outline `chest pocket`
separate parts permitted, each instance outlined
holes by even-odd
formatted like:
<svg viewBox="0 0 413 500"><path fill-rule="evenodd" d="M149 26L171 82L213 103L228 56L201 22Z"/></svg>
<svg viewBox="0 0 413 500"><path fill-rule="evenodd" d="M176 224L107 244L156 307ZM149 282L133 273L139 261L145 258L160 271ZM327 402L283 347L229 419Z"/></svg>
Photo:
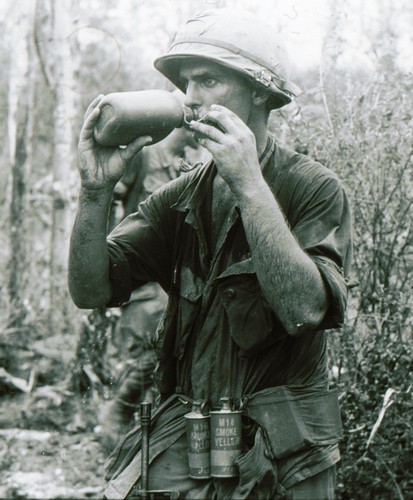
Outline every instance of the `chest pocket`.
<svg viewBox="0 0 413 500"><path fill-rule="evenodd" d="M177 358L181 359L184 353L185 345L188 338L193 329L200 312L202 295L204 288L204 281L193 273L189 267L182 266L180 273L180 290L179 305L177 317L177 330L178 334L176 338L174 353Z"/></svg>
<svg viewBox="0 0 413 500"><path fill-rule="evenodd" d="M252 356L261 350L266 348L287 335L285 330L263 296L251 259L247 259L232 266L217 278L217 288L223 304L227 318L229 331L231 336L240 349L240 356L245 357Z"/></svg>

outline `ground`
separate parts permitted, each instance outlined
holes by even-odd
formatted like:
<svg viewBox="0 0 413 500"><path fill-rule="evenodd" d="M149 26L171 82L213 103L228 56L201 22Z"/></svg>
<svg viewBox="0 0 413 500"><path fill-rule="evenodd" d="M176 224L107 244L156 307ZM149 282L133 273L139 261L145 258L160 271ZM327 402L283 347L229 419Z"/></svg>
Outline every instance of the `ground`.
<svg viewBox="0 0 413 500"><path fill-rule="evenodd" d="M21 429L0 430L2 479L0 486L0 498L33 498L37 499L56 498L102 498L103 484L103 478L102 469L104 458L101 447L92 433L63 434L58 432L36 431L29 431Z"/></svg>
<svg viewBox="0 0 413 500"><path fill-rule="evenodd" d="M89 419L84 418L84 412L68 413L68 409L73 410L73 404L60 403L56 400L51 404L49 400L45 406L45 399L28 400L29 395L20 395L12 397L0 397L0 498L31 498L35 499L66 498L102 498L104 483L104 464L107 454L101 443L100 425L92 426ZM43 418L47 411L47 421ZM42 426L46 429L38 429Z"/></svg>
<svg viewBox="0 0 413 500"><path fill-rule="evenodd" d="M42 337L38 341L30 343L30 349L19 351L19 357L14 350L10 356L0 344L0 499L63 499L102 498L104 486L104 465L108 455L120 438L120 432L127 432L108 413L113 395L112 386L103 385L91 366L85 363L80 365L76 356L79 339L76 335L59 335ZM122 369L114 353L110 351L110 371L116 381ZM11 359L15 363L8 368Z"/></svg>

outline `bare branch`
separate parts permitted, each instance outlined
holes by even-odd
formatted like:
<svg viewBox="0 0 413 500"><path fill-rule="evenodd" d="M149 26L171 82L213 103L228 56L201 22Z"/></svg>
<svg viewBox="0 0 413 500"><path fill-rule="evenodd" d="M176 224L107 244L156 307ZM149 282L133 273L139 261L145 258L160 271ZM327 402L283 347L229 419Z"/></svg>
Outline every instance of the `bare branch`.
<svg viewBox="0 0 413 500"><path fill-rule="evenodd" d="M379 415L378 419L374 425L367 442L366 447L368 449L382 422L384 417L387 410L394 402L390 399L392 395L396 392L394 389L390 388L386 391L384 398L382 406Z"/></svg>

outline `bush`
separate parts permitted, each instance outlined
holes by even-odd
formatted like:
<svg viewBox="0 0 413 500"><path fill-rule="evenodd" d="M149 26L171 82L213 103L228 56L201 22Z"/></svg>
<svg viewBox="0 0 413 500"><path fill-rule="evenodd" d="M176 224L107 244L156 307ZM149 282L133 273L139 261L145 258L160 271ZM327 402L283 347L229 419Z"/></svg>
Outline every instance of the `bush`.
<svg viewBox="0 0 413 500"><path fill-rule="evenodd" d="M288 144L320 160L338 174L346 185L353 209L354 240L353 277L360 283L351 293L348 319L340 335L331 334L331 364L335 366L334 383L339 387L345 438L341 446L342 460L338 470L338 498L407 498L413 496L413 481L411 477L413 458L411 421L408 416L412 414L412 303L411 284L413 231L411 226L413 197L412 162L412 146L411 79L395 71L369 81L367 75L336 75L336 80L342 82L339 89L329 89L330 96L314 85L311 107L304 102L300 109L287 109L281 117L282 123L291 123L286 137ZM378 420L386 393L391 396L381 421Z"/></svg>

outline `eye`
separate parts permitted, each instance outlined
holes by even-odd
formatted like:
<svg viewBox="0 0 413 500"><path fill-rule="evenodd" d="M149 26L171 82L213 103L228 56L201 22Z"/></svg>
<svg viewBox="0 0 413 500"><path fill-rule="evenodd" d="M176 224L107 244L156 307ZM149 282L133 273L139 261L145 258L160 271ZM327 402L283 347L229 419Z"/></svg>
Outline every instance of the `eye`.
<svg viewBox="0 0 413 500"><path fill-rule="evenodd" d="M203 85L208 88L212 88L213 87L218 83L216 79L212 77L205 77L203 80Z"/></svg>

